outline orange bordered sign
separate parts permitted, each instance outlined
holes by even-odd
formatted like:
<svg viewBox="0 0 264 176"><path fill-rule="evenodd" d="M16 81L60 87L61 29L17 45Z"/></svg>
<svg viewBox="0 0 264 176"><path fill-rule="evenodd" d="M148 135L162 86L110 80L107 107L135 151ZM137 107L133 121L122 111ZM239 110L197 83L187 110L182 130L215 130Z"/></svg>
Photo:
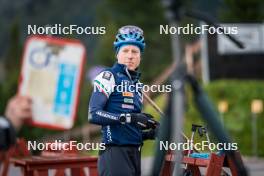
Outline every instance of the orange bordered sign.
<svg viewBox="0 0 264 176"><path fill-rule="evenodd" d="M28 123L35 126L54 129L70 129L74 124L77 111L77 106L79 97L81 80L86 56L85 47L78 40L58 38L45 36L32 36L27 39L23 55L22 66L20 74L19 89L19 94L30 96L33 102L32 106L33 118Z"/></svg>

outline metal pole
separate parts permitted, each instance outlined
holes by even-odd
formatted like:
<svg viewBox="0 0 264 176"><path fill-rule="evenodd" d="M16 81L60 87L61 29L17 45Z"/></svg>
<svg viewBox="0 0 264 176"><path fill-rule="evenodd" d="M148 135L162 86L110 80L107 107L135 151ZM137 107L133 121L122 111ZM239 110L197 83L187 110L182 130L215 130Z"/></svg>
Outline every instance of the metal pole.
<svg viewBox="0 0 264 176"><path fill-rule="evenodd" d="M208 50L208 46L207 33L205 33L200 35L201 37L202 44L201 47L201 56L202 72L202 77L203 83L208 84L210 81L210 72L209 67ZM201 21L200 25L204 25L206 23L202 22Z"/></svg>
<svg viewBox="0 0 264 176"><path fill-rule="evenodd" d="M224 113L221 112L219 113L221 122L223 126L225 126L224 123Z"/></svg>
<svg viewBox="0 0 264 176"><path fill-rule="evenodd" d="M184 106L183 99L184 101L183 86L183 82L178 80L174 80L173 82L173 86L175 90L173 93L173 104L175 108L173 109L172 130L172 143L179 143L183 141L182 138L181 134L182 130L184 113ZM174 172L174 176L178 176L178 175L182 174L181 165L182 157L182 149L178 149L175 153L175 159Z"/></svg>
<svg viewBox="0 0 264 176"><path fill-rule="evenodd" d="M151 105L160 115L164 117L166 115L164 113L154 101L144 92L143 93L144 98L151 104ZM182 131L181 133L182 137L187 141L189 141L189 139Z"/></svg>
<svg viewBox="0 0 264 176"><path fill-rule="evenodd" d="M252 113L252 118L251 123L252 121L251 125L252 123L252 153L254 157L257 157L258 156L257 151L258 142L257 139L257 117L256 113Z"/></svg>
<svg viewBox="0 0 264 176"><path fill-rule="evenodd" d="M179 63L172 77L173 96L172 103L173 111L171 128L172 130L172 138L171 142L176 144L182 142L182 135L181 137L183 123L184 111L184 76L186 72L184 64L180 61L182 60L181 56L181 49L179 35L177 34L173 34L175 35L171 35L172 48L172 52L174 60L174 62ZM175 163L173 171L173 175L177 176L182 174L181 164L182 158L182 153L181 149L179 149L175 151ZM171 26L178 27L178 22L175 20L170 23Z"/></svg>

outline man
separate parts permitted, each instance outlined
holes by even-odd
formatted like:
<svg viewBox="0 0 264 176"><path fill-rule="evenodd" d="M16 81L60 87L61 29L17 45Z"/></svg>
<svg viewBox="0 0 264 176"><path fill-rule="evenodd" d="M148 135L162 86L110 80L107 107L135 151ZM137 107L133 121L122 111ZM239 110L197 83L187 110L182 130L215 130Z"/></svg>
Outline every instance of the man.
<svg viewBox="0 0 264 176"><path fill-rule="evenodd" d="M31 99L28 97L17 95L12 98L9 101L7 105L5 113L5 117L0 117L0 151L7 150L11 145L15 143L16 135L16 133L20 128L25 120L30 118L32 117L31 106Z"/></svg>
<svg viewBox="0 0 264 176"><path fill-rule="evenodd" d="M102 133L103 137L102 142L106 144L106 150L99 152L98 168L100 176L139 176L141 172L141 156L140 149L145 139L155 139L155 128L159 125L150 114L141 113L142 108L143 96L141 90L142 86L139 82L140 73L138 71L141 59L141 55L145 47L145 43L142 30L136 26L125 26L119 29L114 45L116 53L117 61L112 68L107 69L100 73L94 80L94 90L90 100L89 109L90 115L88 120L92 123L97 124L102 126Z"/></svg>

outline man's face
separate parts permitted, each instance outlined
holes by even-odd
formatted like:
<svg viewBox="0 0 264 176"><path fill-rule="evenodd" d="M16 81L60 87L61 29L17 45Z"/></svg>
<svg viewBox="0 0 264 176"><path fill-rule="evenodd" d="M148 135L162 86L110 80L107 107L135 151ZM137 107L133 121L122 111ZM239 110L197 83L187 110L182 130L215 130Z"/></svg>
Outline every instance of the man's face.
<svg viewBox="0 0 264 176"><path fill-rule="evenodd" d="M129 70L133 70L133 71L138 67L140 63L141 57L140 49L136 46L132 45L128 45L121 47L117 55L117 59L119 64L123 64L127 66Z"/></svg>

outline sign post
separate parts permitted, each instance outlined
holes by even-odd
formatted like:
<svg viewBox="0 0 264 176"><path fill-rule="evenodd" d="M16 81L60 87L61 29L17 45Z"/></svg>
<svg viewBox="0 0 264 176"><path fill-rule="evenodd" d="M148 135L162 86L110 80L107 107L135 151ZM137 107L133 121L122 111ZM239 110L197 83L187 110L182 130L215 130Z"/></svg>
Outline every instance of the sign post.
<svg viewBox="0 0 264 176"><path fill-rule="evenodd" d="M218 111L219 111L221 116L221 120L224 127L224 115L228 110L228 102L225 100L221 100L220 102L219 100L218 107Z"/></svg>
<svg viewBox="0 0 264 176"><path fill-rule="evenodd" d="M252 126L252 153L256 158L258 155L258 141L257 137L258 139L257 128L257 114L261 113L263 110L263 104L262 100L254 99L251 103L251 112L252 118L251 122Z"/></svg>

